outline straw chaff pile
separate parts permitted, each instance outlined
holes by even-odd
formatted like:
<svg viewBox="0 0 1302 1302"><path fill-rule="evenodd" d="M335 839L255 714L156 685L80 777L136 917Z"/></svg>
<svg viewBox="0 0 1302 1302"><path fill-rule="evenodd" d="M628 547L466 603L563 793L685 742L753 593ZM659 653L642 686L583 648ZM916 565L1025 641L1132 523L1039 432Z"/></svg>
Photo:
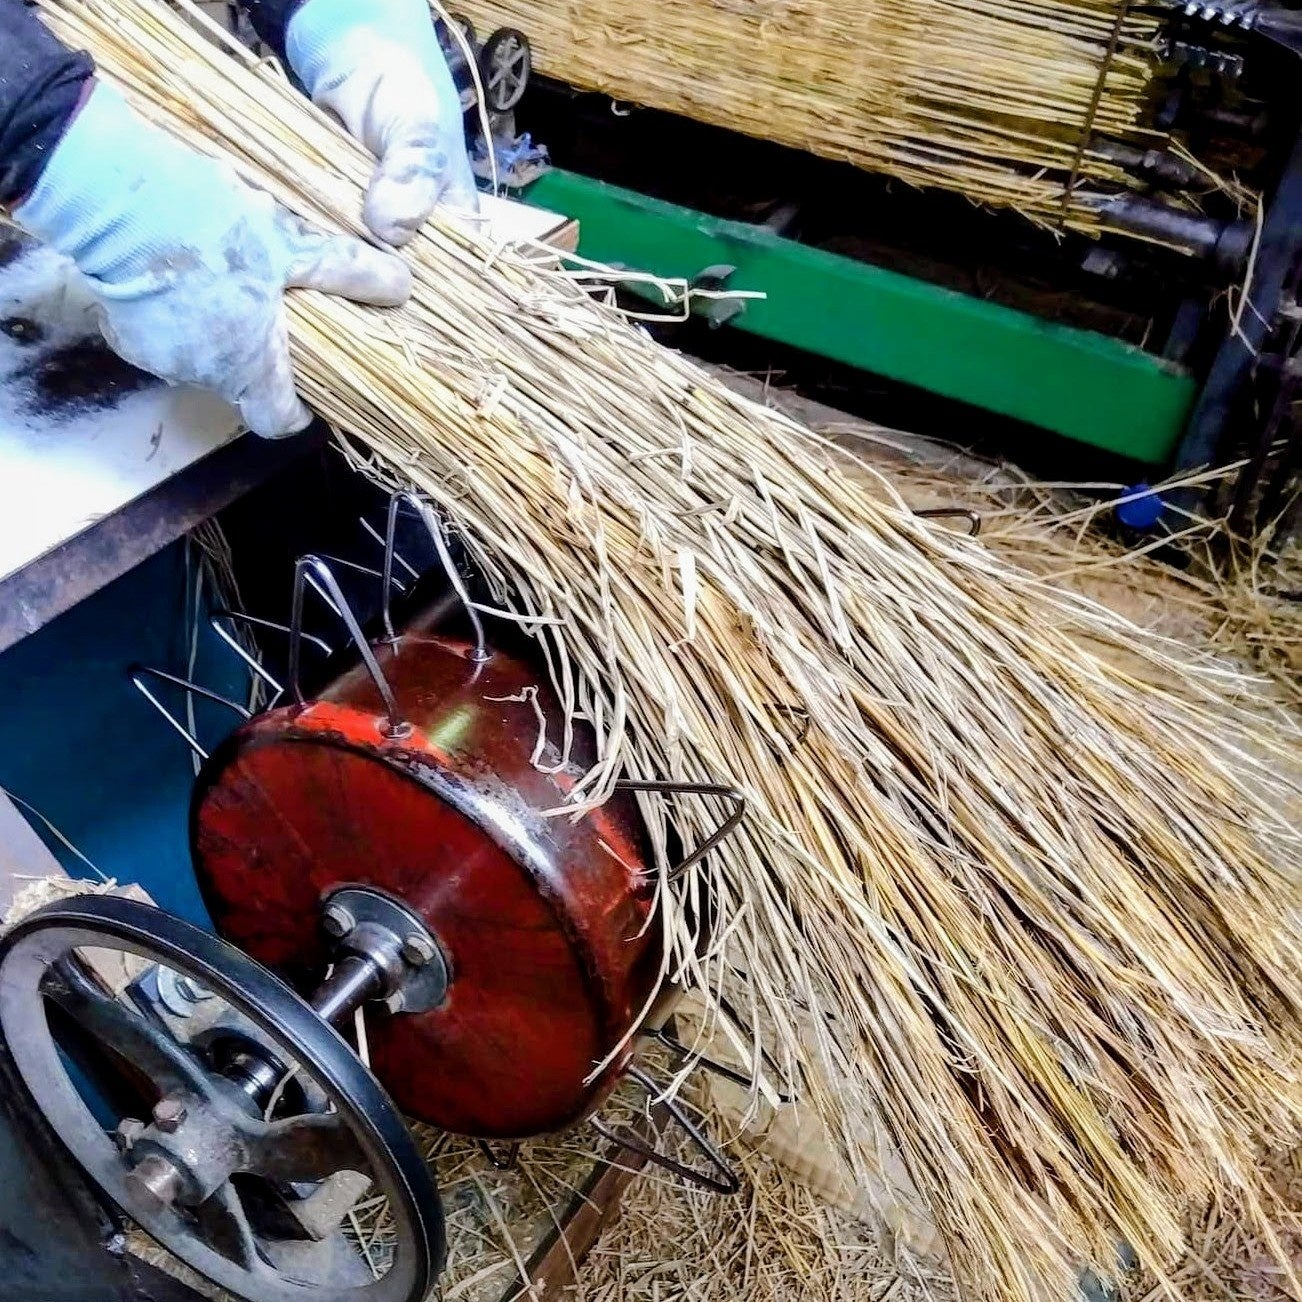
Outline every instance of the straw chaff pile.
<svg viewBox="0 0 1302 1302"><path fill-rule="evenodd" d="M870 1167L874 1145L893 1147L934 1216L962 1288L974 1299L1065 1297L1083 1260L1110 1271L1121 1237L1157 1272L1181 1256L1183 1211L1230 1187L1250 1206L1265 1195L1253 1159L1297 1139L1302 1104L1295 800L1269 759L1296 746L1296 726L1250 714L1254 749L1240 748L1225 690L1249 692L1091 605L1061 594L970 543L861 492L810 432L735 395L688 361L664 350L541 258L483 246L451 225L432 226L409 250L418 290L407 309L379 313L308 293L291 296L291 331L305 396L346 435L357 464L383 481L416 486L449 516L494 592L540 639L565 708L595 725L602 753L574 800L600 800L620 775L734 783L748 798L743 829L679 885L660 889L668 973L706 991L739 980L747 1019L851 1160ZM209 42L156 0L43 0L41 12L154 120L234 164L310 221L354 230L370 162L269 69ZM722 802L683 799L672 813L689 843L728 813ZM1109 664L1106 648L1126 647L1152 670L1144 680ZM568 719L549 719L552 737L564 747Z"/></svg>
<svg viewBox="0 0 1302 1302"><path fill-rule="evenodd" d="M980 202L1013 207L1045 225L1097 228L1101 200L1134 182L1107 154L1107 142L1161 148L1167 136L1151 128L1152 82L1159 63L1159 22L1122 0L731 0L458 0L450 8L469 17L483 35L504 24L527 32L540 70L569 84L842 160L916 184L955 189Z"/></svg>

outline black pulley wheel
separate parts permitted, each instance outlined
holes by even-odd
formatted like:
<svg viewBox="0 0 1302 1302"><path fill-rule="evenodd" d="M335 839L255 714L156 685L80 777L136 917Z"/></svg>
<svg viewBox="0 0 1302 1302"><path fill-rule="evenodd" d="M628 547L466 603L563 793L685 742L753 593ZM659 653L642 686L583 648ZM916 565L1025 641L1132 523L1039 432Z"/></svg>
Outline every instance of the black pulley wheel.
<svg viewBox="0 0 1302 1302"><path fill-rule="evenodd" d="M149 1235L204 1277L249 1302L418 1302L433 1288L445 1255L443 1216L434 1180L406 1125L386 1093L344 1040L280 979L226 942L157 908L114 896L83 896L46 907L18 924L0 943L0 1030L33 1103L93 1182ZM133 956L207 992L265 1053L246 1057L272 1078L263 1087L188 1040L173 1034L168 1020L109 990L97 976L96 955ZM285 1229L284 1203L334 1189L341 1179L387 1201L396 1237L377 1276L309 1270L300 1251L318 1236ZM61 1044L75 1039L79 1066L100 1062L119 1089L127 1078L146 1120L124 1118L108 1130L70 1074ZM346 1199L334 1213L341 1227L349 1209ZM278 1219L266 1210L279 1198Z"/></svg>
<svg viewBox="0 0 1302 1302"><path fill-rule="evenodd" d="M503 28L493 33L484 44L479 61L486 103L491 112L506 113L515 108L524 96L532 73L532 55L530 43L523 33L515 29Z"/></svg>

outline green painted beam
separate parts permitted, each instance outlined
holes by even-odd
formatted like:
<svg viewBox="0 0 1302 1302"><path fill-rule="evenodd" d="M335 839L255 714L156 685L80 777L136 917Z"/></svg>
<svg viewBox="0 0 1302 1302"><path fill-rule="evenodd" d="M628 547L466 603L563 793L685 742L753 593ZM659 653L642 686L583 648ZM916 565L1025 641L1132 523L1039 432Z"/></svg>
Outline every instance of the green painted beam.
<svg viewBox="0 0 1302 1302"><path fill-rule="evenodd" d="M580 221L580 252L587 258L673 277L690 277L715 264L735 266L730 288L765 291L767 299L749 302L733 324L750 332L996 412L1155 465L1170 461L1195 396L1195 380L1183 369L1109 336L1059 325L876 266L804 246L763 228L719 219L556 168L527 188L526 200Z"/></svg>

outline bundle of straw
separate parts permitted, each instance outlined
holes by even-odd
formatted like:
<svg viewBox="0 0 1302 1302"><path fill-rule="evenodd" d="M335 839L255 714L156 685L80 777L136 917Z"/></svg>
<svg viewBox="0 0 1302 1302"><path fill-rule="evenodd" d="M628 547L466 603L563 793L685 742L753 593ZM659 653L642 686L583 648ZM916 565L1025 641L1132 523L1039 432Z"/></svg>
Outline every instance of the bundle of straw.
<svg viewBox="0 0 1302 1302"><path fill-rule="evenodd" d="M1298 830L1271 757L1297 745L1297 726L1236 711L1223 694L1253 688L1194 665L1102 609L1059 593L967 541L861 492L819 437L731 392L528 250L489 248L450 222L432 224L408 250L417 290L406 309L382 313L307 292L290 296L291 332L303 390L368 474L422 491L452 520L495 595L537 637L567 716L546 721L564 751L573 718L587 718L600 739L600 760L574 793L575 809L604 798L620 775L734 783L748 798L743 828L680 883L659 887L667 975L710 994L726 979L743 985L747 1016L853 1163L882 1131L928 1203L968 1296L1022 1302L1069 1289L1082 1262L1110 1273L1121 1237L1157 1272L1181 1254L1183 1209L1230 1185L1252 1205L1258 1149L1293 1142L1302 1117ZM271 69L155 0L40 0L43 15L156 123L234 165L308 221L355 232L371 161ZM684 798L673 819L686 842L704 835L729 809ZM1115 646L1146 662L1144 680L1108 661Z"/></svg>
<svg viewBox="0 0 1302 1302"><path fill-rule="evenodd" d="M1097 229L1103 199L1135 183L1104 148L1108 142L1159 148L1167 138L1145 121L1160 48L1154 16L1133 12L1129 0L766 0L581 0L460 0L452 7L470 18L481 32L508 25L528 33L540 70L574 86L789 145L918 184L954 189L982 203L1012 207L1044 225Z"/></svg>

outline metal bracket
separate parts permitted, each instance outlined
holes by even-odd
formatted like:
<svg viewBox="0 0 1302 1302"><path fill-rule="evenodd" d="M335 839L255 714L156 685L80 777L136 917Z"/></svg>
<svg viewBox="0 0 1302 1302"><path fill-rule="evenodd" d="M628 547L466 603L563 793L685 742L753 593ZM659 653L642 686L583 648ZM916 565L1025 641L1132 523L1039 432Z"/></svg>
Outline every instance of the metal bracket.
<svg viewBox="0 0 1302 1302"><path fill-rule="evenodd" d="M615 783L615 791L668 795L696 795L723 799L734 803L734 811L718 829L667 873L665 880L672 885L735 832L745 817L747 805L745 796L735 788L719 784L623 779Z"/></svg>
<svg viewBox="0 0 1302 1302"><path fill-rule="evenodd" d="M741 299L716 298L708 301L705 306L696 309L697 313L707 321L710 329L718 329L743 315L746 309L746 302ZM737 270L736 266L725 264L716 264L705 268L691 279L688 296L690 300L692 290L716 293L726 291L730 280Z"/></svg>
<svg viewBox="0 0 1302 1302"><path fill-rule="evenodd" d="M210 755L185 726L167 709L142 680L149 678L170 684L230 709L246 722L253 716L246 707L215 692L178 676L146 666L133 666L129 672L130 681L187 743L198 757L206 762Z"/></svg>
<svg viewBox="0 0 1302 1302"><path fill-rule="evenodd" d="M718 1148L710 1142L678 1099L660 1099L658 1106L685 1132L694 1148L701 1154L711 1171L691 1167L658 1151L627 1129L618 1131L595 1118L589 1123L602 1137L628 1151L635 1153L689 1183L718 1194L735 1195L741 1190L741 1180ZM637 1083L651 1100L658 1099L662 1091L658 1083L639 1067L629 1068L628 1077Z"/></svg>

